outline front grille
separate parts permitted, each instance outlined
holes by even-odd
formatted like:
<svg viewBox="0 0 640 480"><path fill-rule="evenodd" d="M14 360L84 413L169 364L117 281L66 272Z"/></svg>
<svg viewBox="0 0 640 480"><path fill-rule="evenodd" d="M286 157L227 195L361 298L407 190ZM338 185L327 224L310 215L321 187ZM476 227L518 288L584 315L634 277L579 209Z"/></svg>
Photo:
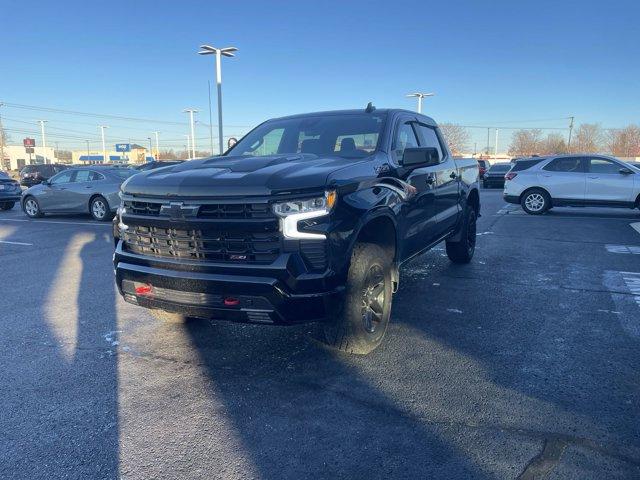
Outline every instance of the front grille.
<svg viewBox="0 0 640 480"><path fill-rule="evenodd" d="M244 232L208 228L208 230L168 228L150 226L130 225L129 230L123 234L124 247L128 251L139 254L167 258L221 262L250 263L270 263L276 259L280 253L281 247L279 232Z"/></svg>
<svg viewBox="0 0 640 480"><path fill-rule="evenodd" d="M326 242L323 240L300 240L300 251L305 261L310 268L314 270L323 270L326 266Z"/></svg>
<svg viewBox="0 0 640 480"><path fill-rule="evenodd" d="M198 218L215 219L263 219L274 218L274 215L269 204L265 203L252 203L242 204L226 203L224 204L205 204L200 207L198 213ZM135 215L150 216L156 217L161 215L162 202L130 201L125 201L124 205L128 213Z"/></svg>

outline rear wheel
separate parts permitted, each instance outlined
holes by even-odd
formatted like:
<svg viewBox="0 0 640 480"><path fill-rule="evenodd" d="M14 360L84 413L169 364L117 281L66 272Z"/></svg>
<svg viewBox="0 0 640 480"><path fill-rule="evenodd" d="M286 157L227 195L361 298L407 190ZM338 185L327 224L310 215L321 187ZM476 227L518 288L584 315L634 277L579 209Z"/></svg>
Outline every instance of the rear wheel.
<svg viewBox="0 0 640 480"><path fill-rule="evenodd" d="M93 198L90 204L90 212L93 218L98 221L108 221L112 218L109 205L106 199L102 196L98 196Z"/></svg>
<svg viewBox="0 0 640 480"><path fill-rule="evenodd" d="M529 214L536 215L542 214L550 208L551 204L548 194L544 190L538 189L532 189L524 193L521 199L521 205L524 211Z"/></svg>
<svg viewBox="0 0 640 480"><path fill-rule="evenodd" d="M16 202L2 202L4 203L0 203L0 210L1 210L5 211L10 210L14 207L15 203Z"/></svg>
<svg viewBox="0 0 640 480"><path fill-rule="evenodd" d="M24 211L28 217L33 218L38 218L43 216L43 214L36 199L30 196L25 199L23 206Z"/></svg>
<svg viewBox="0 0 640 480"><path fill-rule="evenodd" d="M326 342L330 345L345 352L356 354L368 354L380 345L386 332L390 317L392 298L392 260L387 252L381 247L374 244L362 243L356 245L353 252L349 269L344 302L338 314L324 325Z"/></svg>
<svg viewBox="0 0 640 480"><path fill-rule="evenodd" d="M462 264L469 263L472 259L475 252L477 225L477 215L475 209L470 206L466 206L465 211L462 228L460 235L460 240L456 241L446 241L446 251L449 258L452 262Z"/></svg>

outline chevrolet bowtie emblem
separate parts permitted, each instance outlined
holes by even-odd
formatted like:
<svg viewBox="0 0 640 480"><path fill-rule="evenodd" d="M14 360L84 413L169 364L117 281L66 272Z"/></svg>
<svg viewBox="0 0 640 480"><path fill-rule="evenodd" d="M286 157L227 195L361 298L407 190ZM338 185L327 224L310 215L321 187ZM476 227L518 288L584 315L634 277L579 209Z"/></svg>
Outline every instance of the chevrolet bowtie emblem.
<svg viewBox="0 0 640 480"><path fill-rule="evenodd" d="M163 215L167 215L173 220L183 220L189 217L195 217L197 214L199 209L199 205L185 205L181 202L172 202L168 205L162 205L160 212Z"/></svg>

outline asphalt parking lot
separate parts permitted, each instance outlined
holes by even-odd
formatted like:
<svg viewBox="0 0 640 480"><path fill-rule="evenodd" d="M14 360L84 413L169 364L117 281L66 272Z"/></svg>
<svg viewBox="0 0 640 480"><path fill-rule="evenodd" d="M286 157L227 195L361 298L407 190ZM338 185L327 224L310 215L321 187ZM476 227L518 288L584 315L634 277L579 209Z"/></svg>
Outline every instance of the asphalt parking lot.
<svg viewBox="0 0 640 480"><path fill-rule="evenodd" d="M469 266L452 266L441 247L405 265L394 301L391 327L381 348L367 357L346 356L317 343L317 326L277 327L194 320L182 325L158 323L147 311L122 302L115 289L111 264L112 246L109 226L80 217L49 217L31 222L17 209L0 213L0 307L2 327L0 354L0 478L475 478L539 478L562 479L640 478L640 233L629 224L640 222L638 210L556 209L540 217L526 215L516 205L504 205L500 190L483 191L476 258Z"/></svg>

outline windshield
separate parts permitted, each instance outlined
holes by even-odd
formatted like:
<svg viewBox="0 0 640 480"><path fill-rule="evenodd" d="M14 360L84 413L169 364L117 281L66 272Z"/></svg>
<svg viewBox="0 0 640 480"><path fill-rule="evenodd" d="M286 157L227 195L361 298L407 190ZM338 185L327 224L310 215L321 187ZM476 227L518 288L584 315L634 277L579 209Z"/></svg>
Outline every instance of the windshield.
<svg viewBox="0 0 640 480"><path fill-rule="evenodd" d="M227 154L232 155L263 156L279 154L287 154L310 153L308 154L338 156L346 158L361 158L369 155L376 150L385 118L383 114L362 114L317 115L281 120L269 121L261 125L241 139Z"/></svg>
<svg viewBox="0 0 640 480"><path fill-rule="evenodd" d="M109 172L123 179L127 179L128 178L134 174L138 172L137 171L132 169L126 168L122 168L120 169L113 169Z"/></svg>

